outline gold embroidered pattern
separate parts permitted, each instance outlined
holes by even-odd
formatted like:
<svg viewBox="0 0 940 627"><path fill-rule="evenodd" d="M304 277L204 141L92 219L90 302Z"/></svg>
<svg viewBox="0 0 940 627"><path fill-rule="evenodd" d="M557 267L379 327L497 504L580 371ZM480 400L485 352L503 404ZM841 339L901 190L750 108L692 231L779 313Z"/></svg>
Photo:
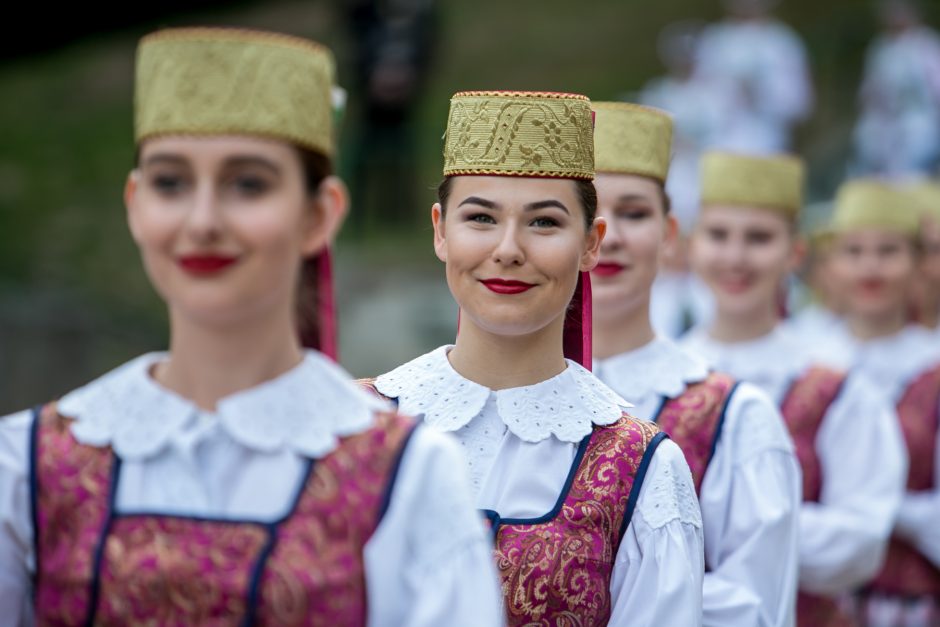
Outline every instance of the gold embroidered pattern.
<svg viewBox="0 0 940 627"><path fill-rule="evenodd" d="M444 144L444 175L485 174L590 179L594 176L593 120L589 100L582 95L535 92L459 92L452 97Z"/></svg>
<svg viewBox="0 0 940 627"><path fill-rule="evenodd" d="M762 156L749 156L719 152L709 152L703 156L701 164L701 204L703 208L710 205L775 210L795 220L802 208L803 196L804 168L803 161L797 157L788 155Z"/></svg>
<svg viewBox="0 0 940 627"><path fill-rule="evenodd" d="M610 426L596 427L560 512L553 518L544 522L515 524L510 521L497 532L495 559L501 579L509 626L544 626L568 625L573 627L605 624L612 610L609 588L614 559L619 545L619 535L631 491L639 488L635 483L637 473L647 448L659 429L653 424L626 416Z"/></svg>
<svg viewBox="0 0 940 627"><path fill-rule="evenodd" d="M657 109L624 102L594 102L593 106L595 113L595 171L648 176L665 183L669 168L673 126L671 117L666 113Z"/></svg>
<svg viewBox="0 0 940 627"><path fill-rule="evenodd" d="M247 134L285 140L329 156L333 154L333 119L331 95L334 73L334 61L329 49L306 40L277 34L235 29L189 28L164 30L143 38L138 49L135 100L135 136L138 142L149 137L171 134Z"/></svg>

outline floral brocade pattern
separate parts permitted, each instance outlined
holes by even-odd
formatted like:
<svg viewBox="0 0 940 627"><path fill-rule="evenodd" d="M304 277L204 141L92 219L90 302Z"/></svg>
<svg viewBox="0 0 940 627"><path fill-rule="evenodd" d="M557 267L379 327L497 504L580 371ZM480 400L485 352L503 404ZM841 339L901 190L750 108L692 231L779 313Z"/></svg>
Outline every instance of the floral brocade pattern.
<svg viewBox="0 0 940 627"><path fill-rule="evenodd" d="M555 517L544 522L517 524L508 521L497 532L495 556L510 626L580 627L605 624L611 612L610 580L628 501L632 491L640 488L635 483L638 470L650 443L659 430L655 425L625 416L613 425L596 427L560 510Z"/></svg>
<svg viewBox="0 0 940 627"><path fill-rule="evenodd" d="M34 461L38 499L35 494L37 562L35 588L36 625L82 625L89 610L89 591L94 569L94 552L109 515L110 499L110 482L113 460L110 450L77 444L70 431L71 421L59 416L55 404L48 404L40 413Z"/></svg>
<svg viewBox="0 0 940 627"><path fill-rule="evenodd" d="M907 490L913 492L934 489L934 469L936 464L934 447L938 433L938 410L940 406L940 366L935 366L915 379L906 390L897 406L898 417L910 459ZM883 568L870 587L879 593L911 597L931 595L936 597L940 596L940 570L908 542L895 536L891 539Z"/></svg>
<svg viewBox="0 0 940 627"><path fill-rule="evenodd" d="M820 460L815 447L816 438L824 417L837 396L845 379L845 373L819 367L812 367L792 384L781 406L781 411L794 443L796 453L802 471L803 481L803 502L819 502L823 480Z"/></svg>
<svg viewBox="0 0 940 627"><path fill-rule="evenodd" d="M444 156L444 176L459 174L495 174L529 176L550 176L586 179L593 179L594 165L593 121L589 100L582 96L571 95L507 92L463 92L455 95L452 100L445 139Z"/></svg>
<svg viewBox="0 0 940 627"><path fill-rule="evenodd" d="M666 403L655 421L681 449L691 470L696 493L700 493L701 485L711 457L713 444L716 440L724 407L728 397L734 386L734 380L726 375L712 372L705 381L688 386L682 394Z"/></svg>
<svg viewBox="0 0 940 627"><path fill-rule="evenodd" d="M826 368L812 367L792 384L783 401L781 411L795 446L795 451L802 471L803 483L803 502L818 502L821 494L823 480L821 463L816 447L817 434L830 407L837 397L845 379L844 373ZM818 625L822 627L851 627L855 622L839 605L835 599L806 593L800 590L797 601L797 621L799 625Z"/></svg>
<svg viewBox="0 0 940 627"><path fill-rule="evenodd" d="M101 553L95 625L147 624L152 625L210 624L215 625L242 625L250 615L256 624L287 625L365 625L367 607L362 550L379 522L384 497L404 443L414 423L392 414L377 414L375 425L365 432L342 439L334 451L314 464L292 511L283 520L270 523L202 519L158 514L114 514ZM90 610L96 548L109 520L112 456L110 449L85 446L74 440L64 419L51 406L44 411L38 430L38 534L37 625L83 625Z"/></svg>

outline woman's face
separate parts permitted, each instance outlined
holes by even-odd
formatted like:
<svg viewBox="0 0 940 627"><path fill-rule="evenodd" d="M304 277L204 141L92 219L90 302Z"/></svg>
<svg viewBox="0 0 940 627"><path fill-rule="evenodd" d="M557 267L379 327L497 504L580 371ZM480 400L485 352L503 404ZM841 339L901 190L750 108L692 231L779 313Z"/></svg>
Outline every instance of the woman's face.
<svg viewBox="0 0 940 627"><path fill-rule="evenodd" d="M453 178L446 209L437 204L432 207L435 252L445 264L448 285L462 312L463 319L495 335L518 336L539 332L564 316L575 289L579 273L594 268L605 226L602 219L596 219L591 228L587 230L582 205L574 183L567 179L520 178L497 176L458 176Z"/></svg>
<svg viewBox="0 0 940 627"><path fill-rule="evenodd" d="M691 240L691 264L715 296L718 313L737 317L758 315L769 306L776 308L785 277L796 268L798 260L797 245L791 231L791 226L785 217L773 211L719 206L709 206L701 212Z"/></svg>
<svg viewBox="0 0 940 627"><path fill-rule="evenodd" d="M848 315L877 320L904 314L908 306L908 297L915 274L916 260L914 248L908 237L903 234L874 229L862 229L840 234L836 237L833 248L832 269L834 275L844 286L845 303Z"/></svg>
<svg viewBox="0 0 940 627"><path fill-rule="evenodd" d="M308 192L299 152L285 142L238 136L196 137L170 136L146 140L141 147L138 168L130 174L125 192L129 225L152 283L173 312L208 323L225 323L243 320L276 309L292 312L301 260L323 249L338 227L346 207L342 184L329 176L314 195Z"/></svg>
<svg viewBox="0 0 940 627"><path fill-rule="evenodd" d="M940 293L940 221L932 218L926 218L922 223L920 231L922 250L919 266L920 273L925 284L924 288L934 294Z"/></svg>
<svg viewBox="0 0 940 627"><path fill-rule="evenodd" d="M675 241L677 230L676 221L665 213L661 185L652 179L639 176L604 173L598 174L595 181L598 197L598 215L606 219L607 229L601 248L598 264L592 272L593 314L595 320L616 320L648 307L651 288L667 246Z"/></svg>

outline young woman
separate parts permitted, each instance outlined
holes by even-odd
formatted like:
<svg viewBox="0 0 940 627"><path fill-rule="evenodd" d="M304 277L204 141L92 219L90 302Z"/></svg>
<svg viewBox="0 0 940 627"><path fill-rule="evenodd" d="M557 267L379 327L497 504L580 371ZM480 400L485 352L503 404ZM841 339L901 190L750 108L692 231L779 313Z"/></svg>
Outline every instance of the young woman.
<svg viewBox="0 0 940 627"><path fill-rule="evenodd" d="M683 450L692 472L703 515L706 567L703 596L703 624L720 626L786 625L792 623L797 571L797 513L799 509L799 467L780 414L763 392L748 383L737 385L729 376L710 372L704 361L654 332L650 319L650 293L663 250L676 235L676 221L669 211L669 200L664 190L669 163L672 124L670 118L660 111L626 103L596 103L595 148L599 215L608 222L597 268L592 272L595 370L597 376L634 405L633 414L658 423Z"/></svg>
<svg viewBox="0 0 940 627"><path fill-rule="evenodd" d="M381 625L500 624L499 596L486 538L473 509L456 445L386 410L321 353L302 351L296 326L301 264L323 250L341 222L347 204L343 184L329 172L333 146L330 99L334 63L329 51L309 41L276 34L221 29L173 29L143 38L137 57L136 130L139 158L124 190L129 226L149 277L170 312L170 351L141 356L49 405L0 419L0 604L6 624L176 624Z"/></svg>
<svg viewBox="0 0 940 627"><path fill-rule="evenodd" d="M446 135L444 179L431 212L435 251L445 265L446 279L461 312L456 345L441 347L373 380L375 388L406 411L423 413L426 424L455 434L467 453L476 501L492 524L506 610L510 625L697 625L701 623L702 529L689 471L680 450L653 425L625 415L626 402L589 373L590 345L590 291L586 272L595 266L607 224L595 215L593 127L589 100L579 95L523 92L464 92L453 96Z"/></svg>
<svg viewBox="0 0 940 627"><path fill-rule="evenodd" d="M909 458L909 469L904 478L906 488L883 566L862 594L859 607L861 624L876 627L925 627L940 624L940 500L938 406L940 402L940 354L935 337L922 327L909 322L909 296L919 258L918 217L909 192L877 181L863 179L848 182L839 190L832 228L834 233L833 272L846 287L846 331L828 354L841 359L841 365L868 376L894 405ZM865 460L872 476L879 475L892 463L892 453L881 442Z"/></svg>
<svg viewBox="0 0 940 627"><path fill-rule="evenodd" d="M693 331L684 342L686 348L698 352L722 370L762 388L778 404L791 434L802 469L803 503L799 516L799 587L797 621L800 626L842 625L848 619L835 599L870 580L881 564L890 530L900 502L905 459L891 405L870 380L860 375L816 367L812 353L780 325L778 304L782 285L799 258L795 224L802 202L803 163L786 156L754 157L711 152L704 157L702 211L692 239L692 264L716 297L716 318L710 326Z"/></svg>

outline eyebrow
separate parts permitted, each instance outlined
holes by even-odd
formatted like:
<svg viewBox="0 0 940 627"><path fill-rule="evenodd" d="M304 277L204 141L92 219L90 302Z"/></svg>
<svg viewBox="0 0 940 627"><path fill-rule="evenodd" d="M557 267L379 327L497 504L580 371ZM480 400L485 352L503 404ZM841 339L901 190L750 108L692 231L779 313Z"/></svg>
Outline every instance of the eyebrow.
<svg viewBox="0 0 940 627"><path fill-rule="evenodd" d="M557 200L551 199L547 199L526 204L523 208L526 211L533 211L553 207L558 208L570 215L570 212L564 204ZM483 198L475 196L470 196L459 203L458 207L469 204L481 206L485 208L498 210L503 208L501 205L493 201Z"/></svg>
<svg viewBox="0 0 940 627"><path fill-rule="evenodd" d="M261 167L270 171L278 176L281 172L280 166L268 159L253 155L237 155L224 160L223 167L239 167L254 166ZM188 159L178 155L166 153L157 153L146 158L142 164L144 167L162 164L175 165L188 165Z"/></svg>
<svg viewBox="0 0 940 627"><path fill-rule="evenodd" d="M619 202L630 202L640 200L649 202L650 198L642 194L625 194L618 197L617 200Z"/></svg>

